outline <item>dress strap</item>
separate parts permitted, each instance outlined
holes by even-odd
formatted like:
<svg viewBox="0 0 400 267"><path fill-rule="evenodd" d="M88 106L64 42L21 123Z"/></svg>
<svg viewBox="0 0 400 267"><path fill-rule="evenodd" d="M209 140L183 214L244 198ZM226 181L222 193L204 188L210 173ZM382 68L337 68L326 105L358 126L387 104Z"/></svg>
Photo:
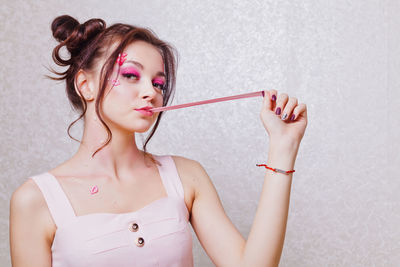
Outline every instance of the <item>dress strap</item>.
<svg viewBox="0 0 400 267"><path fill-rule="evenodd" d="M48 206L51 215L58 229L59 228L67 224L70 222L76 217L73 209L70 203L61 186L57 180L53 175L48 172L38 175L30 177L38 186L41 191Z"/></svg>
<svg viewBox="0 0 400 267"><path fill-rule="evenodd" d="M154 155L158 161L163 165L161 166L157 165L162 181L167 192L168 196L173 197L184 198L184 192L182 183L180 178L174 161L172 157L173 156L167 155L160 156L158 155Z"/></svg>

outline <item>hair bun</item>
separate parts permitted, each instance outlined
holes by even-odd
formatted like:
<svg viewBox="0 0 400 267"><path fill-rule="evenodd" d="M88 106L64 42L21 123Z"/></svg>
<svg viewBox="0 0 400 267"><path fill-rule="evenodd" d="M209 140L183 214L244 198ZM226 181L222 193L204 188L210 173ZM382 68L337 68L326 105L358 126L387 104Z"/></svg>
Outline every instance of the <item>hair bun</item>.
<svg viewBox="0 0 400 267"><path fill-rule="evenodd" d="M53 33L53 37L58 41L60 42L65 41L80 24L77 20L72 17L68 15L64 15L58 17L53 20L51 27Z"/></svg>
<svg viewBox="0 0 400 267"><path fill-rule="evenodd" d="M60 42L60 46L65 46L70 53L72 57L78 54L82 51L89 42L101 32L105 29L106 25L104 21L100 19L91 19L82 24L81 24L74 18L68 15L63 15L54 19L51 26L53 36L56 40Z"/></svg>

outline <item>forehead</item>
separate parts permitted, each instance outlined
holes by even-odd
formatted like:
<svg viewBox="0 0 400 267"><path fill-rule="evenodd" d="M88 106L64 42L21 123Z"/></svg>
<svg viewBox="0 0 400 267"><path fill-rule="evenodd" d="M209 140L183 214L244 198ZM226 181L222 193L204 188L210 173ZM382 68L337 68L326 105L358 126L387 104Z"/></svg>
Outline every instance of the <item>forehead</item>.
<svg viewBox="0 0 400 267"><path fill-rule="evenodd" d="M133 60L138 62L143 65L145 70L159 71L164 72L164 63L161 54L157 48L151 44L143 41L137 40L139 41L135 41L127 46L124 51L127 55L127 60Z"/></svg>

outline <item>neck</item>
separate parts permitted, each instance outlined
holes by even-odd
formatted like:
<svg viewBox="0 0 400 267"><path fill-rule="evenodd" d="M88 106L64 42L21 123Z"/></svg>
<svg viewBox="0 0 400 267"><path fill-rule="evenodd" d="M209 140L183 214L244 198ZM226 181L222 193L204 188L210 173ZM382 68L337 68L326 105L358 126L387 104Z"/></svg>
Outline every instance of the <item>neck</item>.
<svg viewBox="0 0 400 267"><path fill-rule="evenodd" d="M81 144L77 152L74 157L80 164L84 168L83 172L92 175L97 175L106 176L118 179L122 177L129 177L134 170L146 168L144 156L144 152L137 148L135 137L135 133L118 130L114 130L109 126L113 134L112 138L108 144L102 148L103 144L107 141L107 132L105 128L98 119L89 119L85 122L85 126ZM100 148L101 149L92 157L95 151Z"/></svg>

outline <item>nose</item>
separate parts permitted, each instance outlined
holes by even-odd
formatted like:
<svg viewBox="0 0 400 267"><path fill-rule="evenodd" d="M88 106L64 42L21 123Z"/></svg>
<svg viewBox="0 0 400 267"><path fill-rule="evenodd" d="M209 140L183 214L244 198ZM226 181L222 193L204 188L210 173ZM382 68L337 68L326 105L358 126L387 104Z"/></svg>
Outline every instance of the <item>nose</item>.
<svg viewBox="0 0 400 267"><path fill-rule="evenodd" d="M157 93L153 85L152 81L145 81L144 83L143 81L143 86L141 87L141 91L140 93L142 98L150 100L155 98L155 97Z"/></svg>

